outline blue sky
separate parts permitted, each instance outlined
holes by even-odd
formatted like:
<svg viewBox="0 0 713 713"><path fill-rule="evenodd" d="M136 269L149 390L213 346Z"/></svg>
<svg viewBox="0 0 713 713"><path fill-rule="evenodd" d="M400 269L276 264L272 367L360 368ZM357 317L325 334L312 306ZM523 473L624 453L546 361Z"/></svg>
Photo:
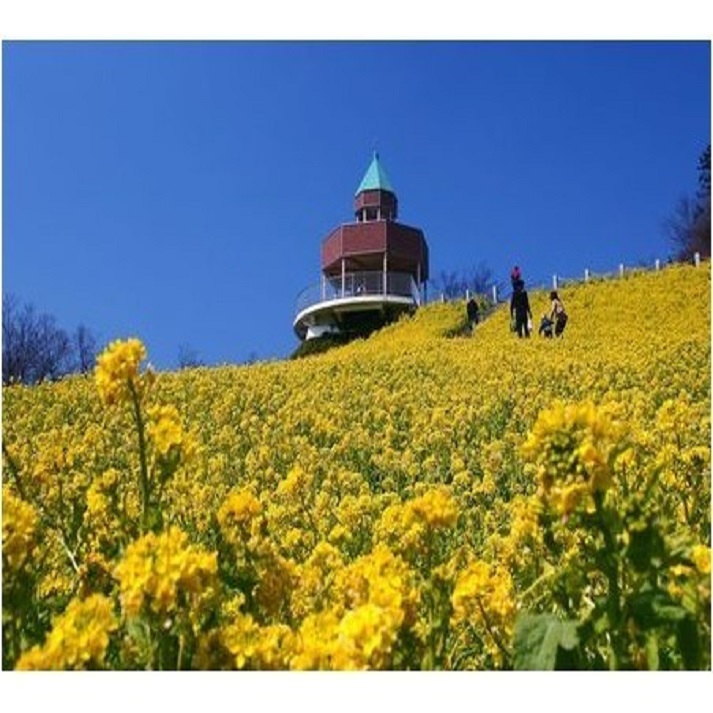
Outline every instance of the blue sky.
<svg viewBox="0 0 713 713"><path fill-rule="evenodd" d="M320 242L334 226L352 219L352 198L376 148L399 197L400 221L423 229L429 244L432 276L485 262L504 283L515 261L531 283L576 276L668 257L672 248L661 227L681 196L695 194L698 156L710 141L711 82L709 42L437 41L373 42L6 42L2 49L3 124L2 288L54 315L67 330L83 322L97 333L102 344L119 337L140 336L157 368L174 368L180 344L190 344L209 365L286 357L298 344L291 327L297 293L319 278Z"/></svg>

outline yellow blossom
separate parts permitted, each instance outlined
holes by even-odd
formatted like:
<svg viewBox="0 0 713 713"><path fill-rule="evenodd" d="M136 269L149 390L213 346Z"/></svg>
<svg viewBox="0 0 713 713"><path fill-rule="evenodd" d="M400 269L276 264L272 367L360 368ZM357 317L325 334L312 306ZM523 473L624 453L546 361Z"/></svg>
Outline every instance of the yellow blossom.
<svg viewBox="0 0 713 713"><path fill-rule="evenodd" d="M611 482L611 471L610 460L616 452L621 436L621 430L609 417L603 409L599 409L591 402L568 404L557 402L551 408L541 412L522 448L524 455L537 466L537 475L542 496L550 502L556 511L564 515L570 514L593 493L607 491Z"/></svg>
<svg viewBox="0 0 713 713"><path fill-rule="evenodd" d="M38 516L35 507L15 496L7 486L3 486L2 493L2 548L3 560L10 570L17 570L26 564L31 555L35 544Z"/></svg>
<svg viewBox="0 0 713 713"><path fill-rule="evenodd" d="M458 576L452 598L454 622L468 621L481 632L487 651L497 662L502 662L506 648L510 643L514 628L514 621L517 610L512 579L506 569L480 561L474 561Z"/></svg>
<svg viewBox="0 0 713 713"><path fill-rule="evenodd" d="M111 600L102 595L94 594L83 600L75 599L70 603L65 611L54 623L52 630L43 645L31 649L19 659L16 668L21 670L76 669L101 668L104 664L104 659L109 643L111 633L116 630L117 624Z"/></svg>
<svg viewBox="0 0 713 713"><path fill-rule="evenodd" d="M178 411L175 406L169 405L167 406L152 406L147 409L148 420L147 433L159 455L167 456L172 447L180 447L183 441L183 434Z"/></svg>
<svg viewBox="0 0 713 713"><path fill-rule="evenodd" d="M101 398L105 405L110 405L121 399L129 396L129 387L139 389L139 366L146 357L146 350L142 342L134 337L126 340L117 340L111 343L97 359L97 363L95 371L95 382Z"/></svg>
<svg viewBox="0 0 713 713"><path fill-rule="evenodd" d="M693 546L691 556L696 568L700 574L707 576L711 574L711 548L701 544Z"/></svg>
<svg viewBox="0 0 713 713"><path fill-rule="evenodd" d="M179 595L186 596L192 601L199 604L201 597L212 594L217 572L216 553L208 553L189 545L187 536L176 527L172 527L167 531L158 535L150 533L128 546L123 560L115 568L115 576L119 580L122 608L128 618L139 616L146 606L155 614L164 615L180 606Z"/></svg>

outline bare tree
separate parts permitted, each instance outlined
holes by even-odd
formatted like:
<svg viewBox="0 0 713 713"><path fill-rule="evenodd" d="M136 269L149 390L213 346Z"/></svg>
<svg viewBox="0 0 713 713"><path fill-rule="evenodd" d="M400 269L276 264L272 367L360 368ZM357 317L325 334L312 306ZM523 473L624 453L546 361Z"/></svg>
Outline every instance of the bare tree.
<svg viewBox="0 0 713 713"><path fill-rule="evenodd" d="M690 260L697 251L703 257L710 257L711 249L710 197L703 205L686 197L682 197L677 204L673 214L665 223L665 228L675 249L675 258L679 260Z"/></svg>
<svg viewBox="0 0 713 713"><path fill-rule="evenodd" d="M7 294L3 296L2 313L2 367L4 384L14 381L26 382L32 357L31 352L32 346L31 325L34 320L34 315L31 307L26 305L22 309L14 295Z"/></svg>
<svg viewBox="0 0 713 713"><path fill-rule="evenodd" d="M435 287L437 292L447 299L453 299L465 292L465 288L461 277L457 271L447 271L441 270L439 276L435 281Z"/></svg>
<svg viewBox="0 0 713 713"><path fill-rule="evenodd" d="M698 162L698 189L695 200L685 197L680 199L675 208L672 216L664 222L664 228L675 249L675 258L679 260L690 260L696 252L702 257L711 257L711 216L710 193L710 144L701 155Z"/></svg>
<svg viewBox="0 0 713 713"><path fill-rule="evenodd" d="M459 271L441 271L438 278L434 282L435 291L441 294L447 299L454 299L464 297L466 293L486 295L493 284L497 284L493 277L493 270L481 261L478 265Z"/></svg>
<svg viewBox="0 0 713 713"><path fill-rule="evenodd" d="M32 304L21 304L14 295L6 294L3 296L2 313L2 368L4 385L14 382L31 384L50 379L55 379L77 370L77 364L73 342L65 330L58 326L54 317L45 313L38 313ZM82 354L80 362L84 371L91 363L89 359L89 346L94 344L94 338L86 328L82 326Z"/></svg>
<svg viewBox="0 0 713 713"><path fill-rule="evenodd" d="M195 367L204 366L204 362L199 358L198 351L189 344L187 343L182 343L178 349L178 365L179 369L193 368Z"/></svg>
<svg viewBox="0 0 713 713"><path fill-rule="evenodd" d="M33 381L38 382L48 379L54 380L72 371L73 367L72 360L72 346L71 341L65 330L57 326L55 318L47 314L42 314L37 317L36 330L36 351Z"/></svg>
<svg viewBox="0 0 713 713"><path fill-rule="evenodd" d="M83 324L79 324L73 335L73 347L75 352L76 364L76 370L83 374L89 372L94 366L97 354L97 343L96 338L92 331Z"/></svg>
<svg viewBox="0 0 713 713"><path fill-rule="evenodd" d="M481 261L477 266L472 267L467 271L466 276L467 289L472 293L481 294L486 294L493 284L496 284L492 269L485 263Z"/></svg>
<svg viewBox="0 0 713 713"><path fill-rule="evenodd" d="M711 186L711 145L709 144L699 157L698 168L699 176L698 181L699 185L698 194L699 200L710 200Z"/></svg>

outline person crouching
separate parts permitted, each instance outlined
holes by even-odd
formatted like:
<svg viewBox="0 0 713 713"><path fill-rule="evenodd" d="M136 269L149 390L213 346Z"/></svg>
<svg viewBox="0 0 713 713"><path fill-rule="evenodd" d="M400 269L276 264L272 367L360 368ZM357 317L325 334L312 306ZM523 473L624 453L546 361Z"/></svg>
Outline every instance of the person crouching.
<svg viewBox="0 0 713 713"><path fill-rule="evenodd" d="M543 315L540 324L538 332L539 335L548 338L552 338L553 336L554 323L547 315Z"/></svg>

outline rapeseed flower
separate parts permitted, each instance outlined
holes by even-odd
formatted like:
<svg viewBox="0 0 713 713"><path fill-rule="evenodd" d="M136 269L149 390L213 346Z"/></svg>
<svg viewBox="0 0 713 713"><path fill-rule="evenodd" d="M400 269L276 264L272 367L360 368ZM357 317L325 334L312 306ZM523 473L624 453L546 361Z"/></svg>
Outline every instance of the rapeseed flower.
<svg viewBox="0 0 713 713"><path fill-rule="evenodd" d="M105 663L105 657L110 641L110 636L119 626L114 614L112 601L103 595L95 594L83 600L77 599L72 600L63 614L55 620L52 630L43 645L31 649L21 656L16 666L17 670L81 669L102 668Z"/></svg>
<svg viewBox="0 0 713 713"><path fill-rule="evenodd" d="M29 562L36 542L38 523L38 513L33 506L14 495L8 486L3 486L2 493L2 547L3 563L10 571L19 570Z"/></svg>
<svg viewBox="0 0 713 713"><path fill-rule="evenodd" d="M699 544L693 547L691 553L691 557L697 570L701 575L708 576L711 574L711 551L710 547Z"/></svg>
<svg viewBox="0 0 713 713"><path fill-rule="evenodd" d="M172 448L180 448L183 442L184 436L178 411L175 406L169 405L167 406L150 406L147 410L148 419L147 433L159 456L167 457Z"/></svg>
<svg viewBox="0 0 713 713"><path fill-rule="evenodd" d="M226 541L234 545L242 543L246 544L254 531L253 523L259 524L257 519L261 515L262 509L261 503L249 489L242 488L232 491L217 511L217 520L222 534Z"/></svg>
<svg viewBox="0 0 713 713"><path fill-rule="evenodd" d="M115 569L115 576L118 580L122 609L126 617L135 618L147 609L157 615L166 615L180 607L183 599L188 599L188 604L199 605L202 598L212 595L216 584L217 566L216 554L188 545L188 536L176 527L170 527L167 531L158 535L149 533L128 546L124 557Z"/></svg>
<svg viewBox="0 0 713 713"><path fill-rule="evenodd" d="M509 572L502 567L475 560L458 576L452 596L453 614L454 623L468 622L480 631L488 653L497 663L502 663L506 655L512 637L517 606L512 578Z"/></svg>
<svg viewBox="0 0 713 713"><path fill-rule="evenodd" d="M139 339L131 338L126 340L118 340L111 342L97 359L97 364L95 370L95 380L102 402L106 405L111 405L122 399L130 397L130 388L140 390L139 369L140 365L147 355L145 347Z"/></svg>
<svg viewBox="0 0 713 713"><path fill-rule="evenodd" d="M621 447L621 429L611 420L603 409L597 409L593 403L565 404L560 402L541 412L522 448L525 457L535 464L539 488L542 497L549 502L559 514L568 516L583 502L595 493L605 493L611 484L613 458Z"/></svg>

